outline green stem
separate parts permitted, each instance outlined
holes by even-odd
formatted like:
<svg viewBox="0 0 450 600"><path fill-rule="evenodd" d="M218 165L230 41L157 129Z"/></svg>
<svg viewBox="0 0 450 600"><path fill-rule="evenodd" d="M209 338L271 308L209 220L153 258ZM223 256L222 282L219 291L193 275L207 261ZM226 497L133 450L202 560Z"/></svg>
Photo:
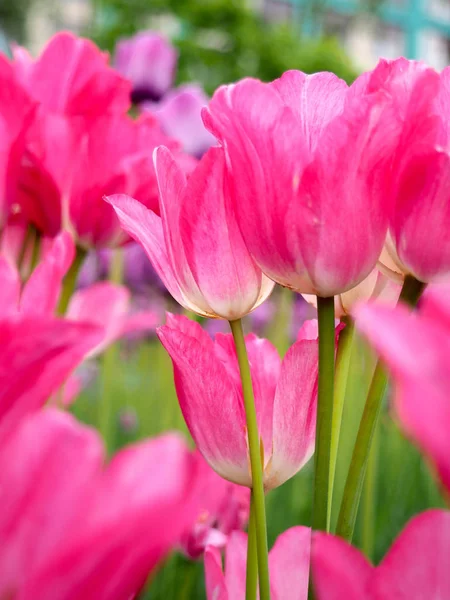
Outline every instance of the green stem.
<svg viewBox="0 0 450 600"><path fill-rule="evenodd" d="M110 345L104 352L102 363L102 391L99 404L98 427L104 441L106 452L110 453L112 449L113 417L113 406L112 406L116 376L117 376L116 369L118 363L119 351L118 343ZM123 253L120 249L116 249L112 255L109 273L109 279L112 283L121 284L123 277Z"/></svg>
<svg viewBox="0 0 450 600"><path fill-rule="evenodd" d="M247 565L246 576L246 600L256 600L257 590L258 568L257 546L256 537L256 527L254 511L254 502L253 493L251 494L250 513L248 531Z"/></svg>
<svg viewBox="0 0 450 600"><path fill-rule="evenodd" d="M336 534L348 541L352 540L369 454L374 434L381 410L382 402L387 386L388 379L383 365L378 361L375 369L360 424L349 468L336 529ZM400 296L399 301L412 306L416 305L425 286L411 276L406 276Z"/></svg>
<svg viewBox="0 0 450 600"><path fill-rule="evenodd" d="M65 315L71 298L74 292L79 273L87 253L84 249L77 247L75 256L72 264L64 279L57 312L61 316Z"/></svg>
<svg viewBox="0 0 450 600"><path fill-rule="evenodd" d="M328 507L328 522L331 523L331 510L336 469L339 443L348 377L350 366L355 330L353 321L348 320L344 328L340 333L336 361L334 400L331 437L330 455L329 493L330 501Z"/></svg>
<svg viewBox="0 0 450 600"><path fill-rule="evenodd" d="M242 384L244 404L246 417L248 441L252 481L252 490L255 521L258 562L258 572L260 596L260 600L270 600L270 589L268 563L267 526L266 522L264 488L260 446L253 390L250 370L241 319L229 322L234 339Z"/></svg>
<svg viewBox="0 0 450 600"><path fill-rule="evenodd" d="M379 428L376 428L373 439L368 461L367 469L367 473L364 484L363 491L363 505L362 503L363 515L362 548L367 557L373 560L375 537L375 530L376 508L377 501L376 494L377 487L376 486L379 449Z"/></svg>
<svg viewBox="0 0 450 600"><path fill-rule="evenodd" d="M319 366L317 420L316 430L315 453L314 503L313 507L312 526L314 530L329 531L330 473L330 460L334 389L335 332L334 311L334 297L325 298L317 297L319 336Z"/></svg>

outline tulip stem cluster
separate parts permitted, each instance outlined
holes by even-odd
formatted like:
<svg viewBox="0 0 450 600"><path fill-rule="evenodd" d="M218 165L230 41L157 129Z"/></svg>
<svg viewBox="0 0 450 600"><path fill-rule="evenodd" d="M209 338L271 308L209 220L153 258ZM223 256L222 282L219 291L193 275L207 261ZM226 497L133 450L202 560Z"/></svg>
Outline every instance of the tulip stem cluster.
<svg viewBox="0 0 450 600"><path fill-rule="evenodd" d="M329 531L330 521L329 523L330 482L331 435L332 429L334 391L335 330L334 297L325 298L317 297L319 338L319 361L317 418L315 460L314 499L312 520L313 528L317 530Z"/></svg>
<svg viewBox="0 0 450 600"><path fill-rule="evenodd" d="M249 521L248 530L248 541L246 573L246 600L255 600L257 596L258 570L257 542L256 535L257 535L255 518L254 503L254 496L252 492L251 496Z"/></svg>
<svg viewBox="0 0 450 600"><path fill-rule="evenodd" d="M336 371L335 376L334 399L330 448L329 496L330 500L328 507L328 523L331 519L331 510L339 444L347 384L351 361L355 331L353 321L349 320L345 323L345 328L340 332L336 360Z"/></svg>
<svg viewBox="0 0 450 600"><path fill-rule="evenodd" d="M371 448L381 409L383 399L387 388L388 378L383 364L379 361L375 368L359 428L352 456L337 524L336 531L337 535L349 541L352 540L362 490ZM399 301L414 307L417 303L425 286L411 276L406 276L400 296Z"/></svg>
<svg viewBox="0 0 450 600"><path fill-rule="evenodd" d="M252 492L253 502L252 507L255 521L258 564L258 575L260 595L260 600L270 600L270 589L268 563L268 554L267 531L263 478L262 455L258 430L254 397L250 369L241 320L239 319L234 321L229 321L235 345L242 385L243 396L247 427L248 443L252 481Z"/></svg>

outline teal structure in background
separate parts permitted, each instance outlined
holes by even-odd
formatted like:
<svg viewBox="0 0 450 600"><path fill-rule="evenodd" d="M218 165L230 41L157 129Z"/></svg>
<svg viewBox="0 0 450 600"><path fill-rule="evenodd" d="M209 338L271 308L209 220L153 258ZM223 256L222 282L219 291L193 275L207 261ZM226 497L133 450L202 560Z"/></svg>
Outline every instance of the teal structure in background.
<svg viewBox="0 0 450 600"><path fill-rule="evenodd" d="M428 32L437 34L449 40L450 45L450 0L380 0L377 7L375 2L371 3L373 13L386 25L399 29L404 35L404 55L409 58L420 58L420 53L421 34ZM279 0L280 4L291 4L294 19L301 24L303 33L314 34L321 31L321 15L325 11L331 11L337 14L353 16L369 8L368 0L364 2L360 0Z"/></svg>

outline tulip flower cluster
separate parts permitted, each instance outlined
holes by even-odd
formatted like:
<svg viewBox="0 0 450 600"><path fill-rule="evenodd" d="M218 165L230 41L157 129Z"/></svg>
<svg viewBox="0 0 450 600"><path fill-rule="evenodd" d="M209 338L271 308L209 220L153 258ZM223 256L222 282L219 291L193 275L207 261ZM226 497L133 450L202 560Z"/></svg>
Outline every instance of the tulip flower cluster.
<svg viewBox="0 0 450 600"><path fill-rule="evenodd" d="M188 560L203 560L207 600L345 600L450 599L450 512L438 507L413 517L377 567L351 544L368 460L390 378L393 396L388 408L403 432L425 455L444 493L450 492L450 235L449 140L450 69L440 73L408 59L384 61L349 86L331 73L287 72L271 84L248 79L218 89L202 114L212 148L195 153L191 131L178 135L170 115L179 97L134 119L128 112L130 100L158 102L171 86L177 56L161 37L142 34L118 47L115 72L104 55L89 41L64 33L55 36L36 60L17 47L12 60L0 56L0 288L0 598L50 600L86 599L127 600L140 594L168 553L177 548ZM133 331L154 332L173 363L174 389L195 449L178 433L168 432L123 448L111 458L109 441L68 413L81 387L78 365L103 353L112 342ZM187 315L167 313L163 326L154 312L131 312L128 288L104 280L76 290L78 272L89 248L119 248L132 240L141 245L163 285ZM277 284L302 295L316 307L315 318L306 320L282 357L271 341L244 331L243 319L266 302ZM380 360L365 361L371 379L339 507L334 489L347 379L352 375L352 351L358 332L373 346ZM305 467L314 454L311 519L283 531L268 552L266 498ZM211 336L204 324L207 319L221 320L231 331ZM155 58L152 84L148 87L146 52ZM107 417L110 400L107 392L100 401Z"/></svg>

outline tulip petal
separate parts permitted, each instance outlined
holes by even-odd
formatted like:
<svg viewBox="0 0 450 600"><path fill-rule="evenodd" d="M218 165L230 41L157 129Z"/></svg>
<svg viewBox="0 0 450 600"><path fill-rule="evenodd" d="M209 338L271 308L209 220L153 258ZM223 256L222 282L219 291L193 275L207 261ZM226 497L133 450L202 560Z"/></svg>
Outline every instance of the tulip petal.
<svg viewBox="0 0 450 600"><path fill-rule="evenodd" d="M225 157L223 149L214 147L206 153L187 182L180 213L181 234L189 267L202 294L214 313L229 320L234 320L251 311L258 299L261 287L261 272L252 259L245 245L238 227L231 205L225 177Z"/></svg>
<svg viewBox="0 0 450 600"><path fill-rule="evenodd" d="M229 596L226 585L222 566L222 562L220 550L215 547L211 546L206 548L204 555L206 594L207 600L229 600Z"/></svg>
<svg viewBox="0 0 450 600"><path fill-rule="evenodd" d="M32 317L0 322L0 433L6 432L26 414L39 409L64 382L73 369L77 366L89 351L101 341L102 331L95 327L85 324L77 324L55 319Z"/></svg>
<svg viewBox="0 0 450 600"><path fill-rule="evenodd" d="M230 535L226 549L225 578L229 599L244 600L245 596L246 576L247 541L247 533L236 531Z"/></svg>
<svg viewBox="0 0 450 600"><path fill-rule="evenodd" d="M180 287L170 262L164 237L161 218L134 199L124 195L116 195L105 198L113 207L124 230L134 239L142 245L155 269L169 292L177 302L190 310L196 310L192 303L186 298Z"/></svg>
<svg viewBox="0 0 450 600"><path fill-rule="evenodd" d="M375 572L371 586L371 599L376 600L427 600L440 598L444 599L450 597L450 572L448 566L448 557L450 553L450 512L442 510L429 510L412 519L399 536Z"/></svg>
<svg viewBox="0 0 450 600"><path fill-rule="evenodd" d="M223 477L241 485L251 485L247 453L245 418L240 393L231 383L224 366L214 354L198 340L200 333L194 338L178 329L173 329L167 325L157 329L157 335L171 357L174 367L175 383L180 404L186 423L195 442L207 462Z"/></svg>
<svg viewBox="0 0 450 600"><path fill-rule="evenodd" d="M272 459L266 470L266 479L265 484L267 489L278 486L291 477L309 460L314 451L317 402L318 368L318 339L304 339L295 343L288 351L282 363L273 406L273 450Z"/></svg>
<svg viewBox="0 0 450 600"><path fill-rule="evenodd" d="M281 77L270 84L280 95L284 103L291 108L298 117L303 134L310 150L314 151L318 144L322 133L325 127L331 120L342 112L348 89L348 85L332 73L324 72L307 75L299 71L291 70L284 73Z"/></svg>
<svg viewBox="0 0 450 600"><path fill-rule="evenodd" d="M280 535L277 539L269 554L269 565L271 589L273 600L281 600L289 598L289 600L306 600L308 595L308 585L310 565L311 531L308 527L297 526L289 529Z"/></svg>
<svg viewBox="0 0 450 600"><path fill-rule="evenodd" d="M16 268L12 266L10 262L4 257L0 255L0 279L2 286L2 298L1 317L6 318L16 313L18 309L20 294L21 283L19 274Z"/></svg>
<svg viewBox="0 0 450 600"><path fill-rule="evenodd" d="M198 282L187 258L187 245L189 232L185 236L185 218L182 214L184 198L187 192L186 187L186 178L183 171L167 148L162 146L155 149L154 160L159 189L161 218L167 252L171 265L181 289L190 297L195 305L205 314L213 314L214 312L205 301L205 297L199 289ZM202 199L195 198L195 204Z"/></svg>
<svg viewBox="0 0 450 600"><path fill-rule="evenodd" d="M374 570L362 553L340 538L320 532L314 532L312 541L311 558L311 566L315 593L318 600L366 600L373 598L368 593L369 583Z"/></svg>

